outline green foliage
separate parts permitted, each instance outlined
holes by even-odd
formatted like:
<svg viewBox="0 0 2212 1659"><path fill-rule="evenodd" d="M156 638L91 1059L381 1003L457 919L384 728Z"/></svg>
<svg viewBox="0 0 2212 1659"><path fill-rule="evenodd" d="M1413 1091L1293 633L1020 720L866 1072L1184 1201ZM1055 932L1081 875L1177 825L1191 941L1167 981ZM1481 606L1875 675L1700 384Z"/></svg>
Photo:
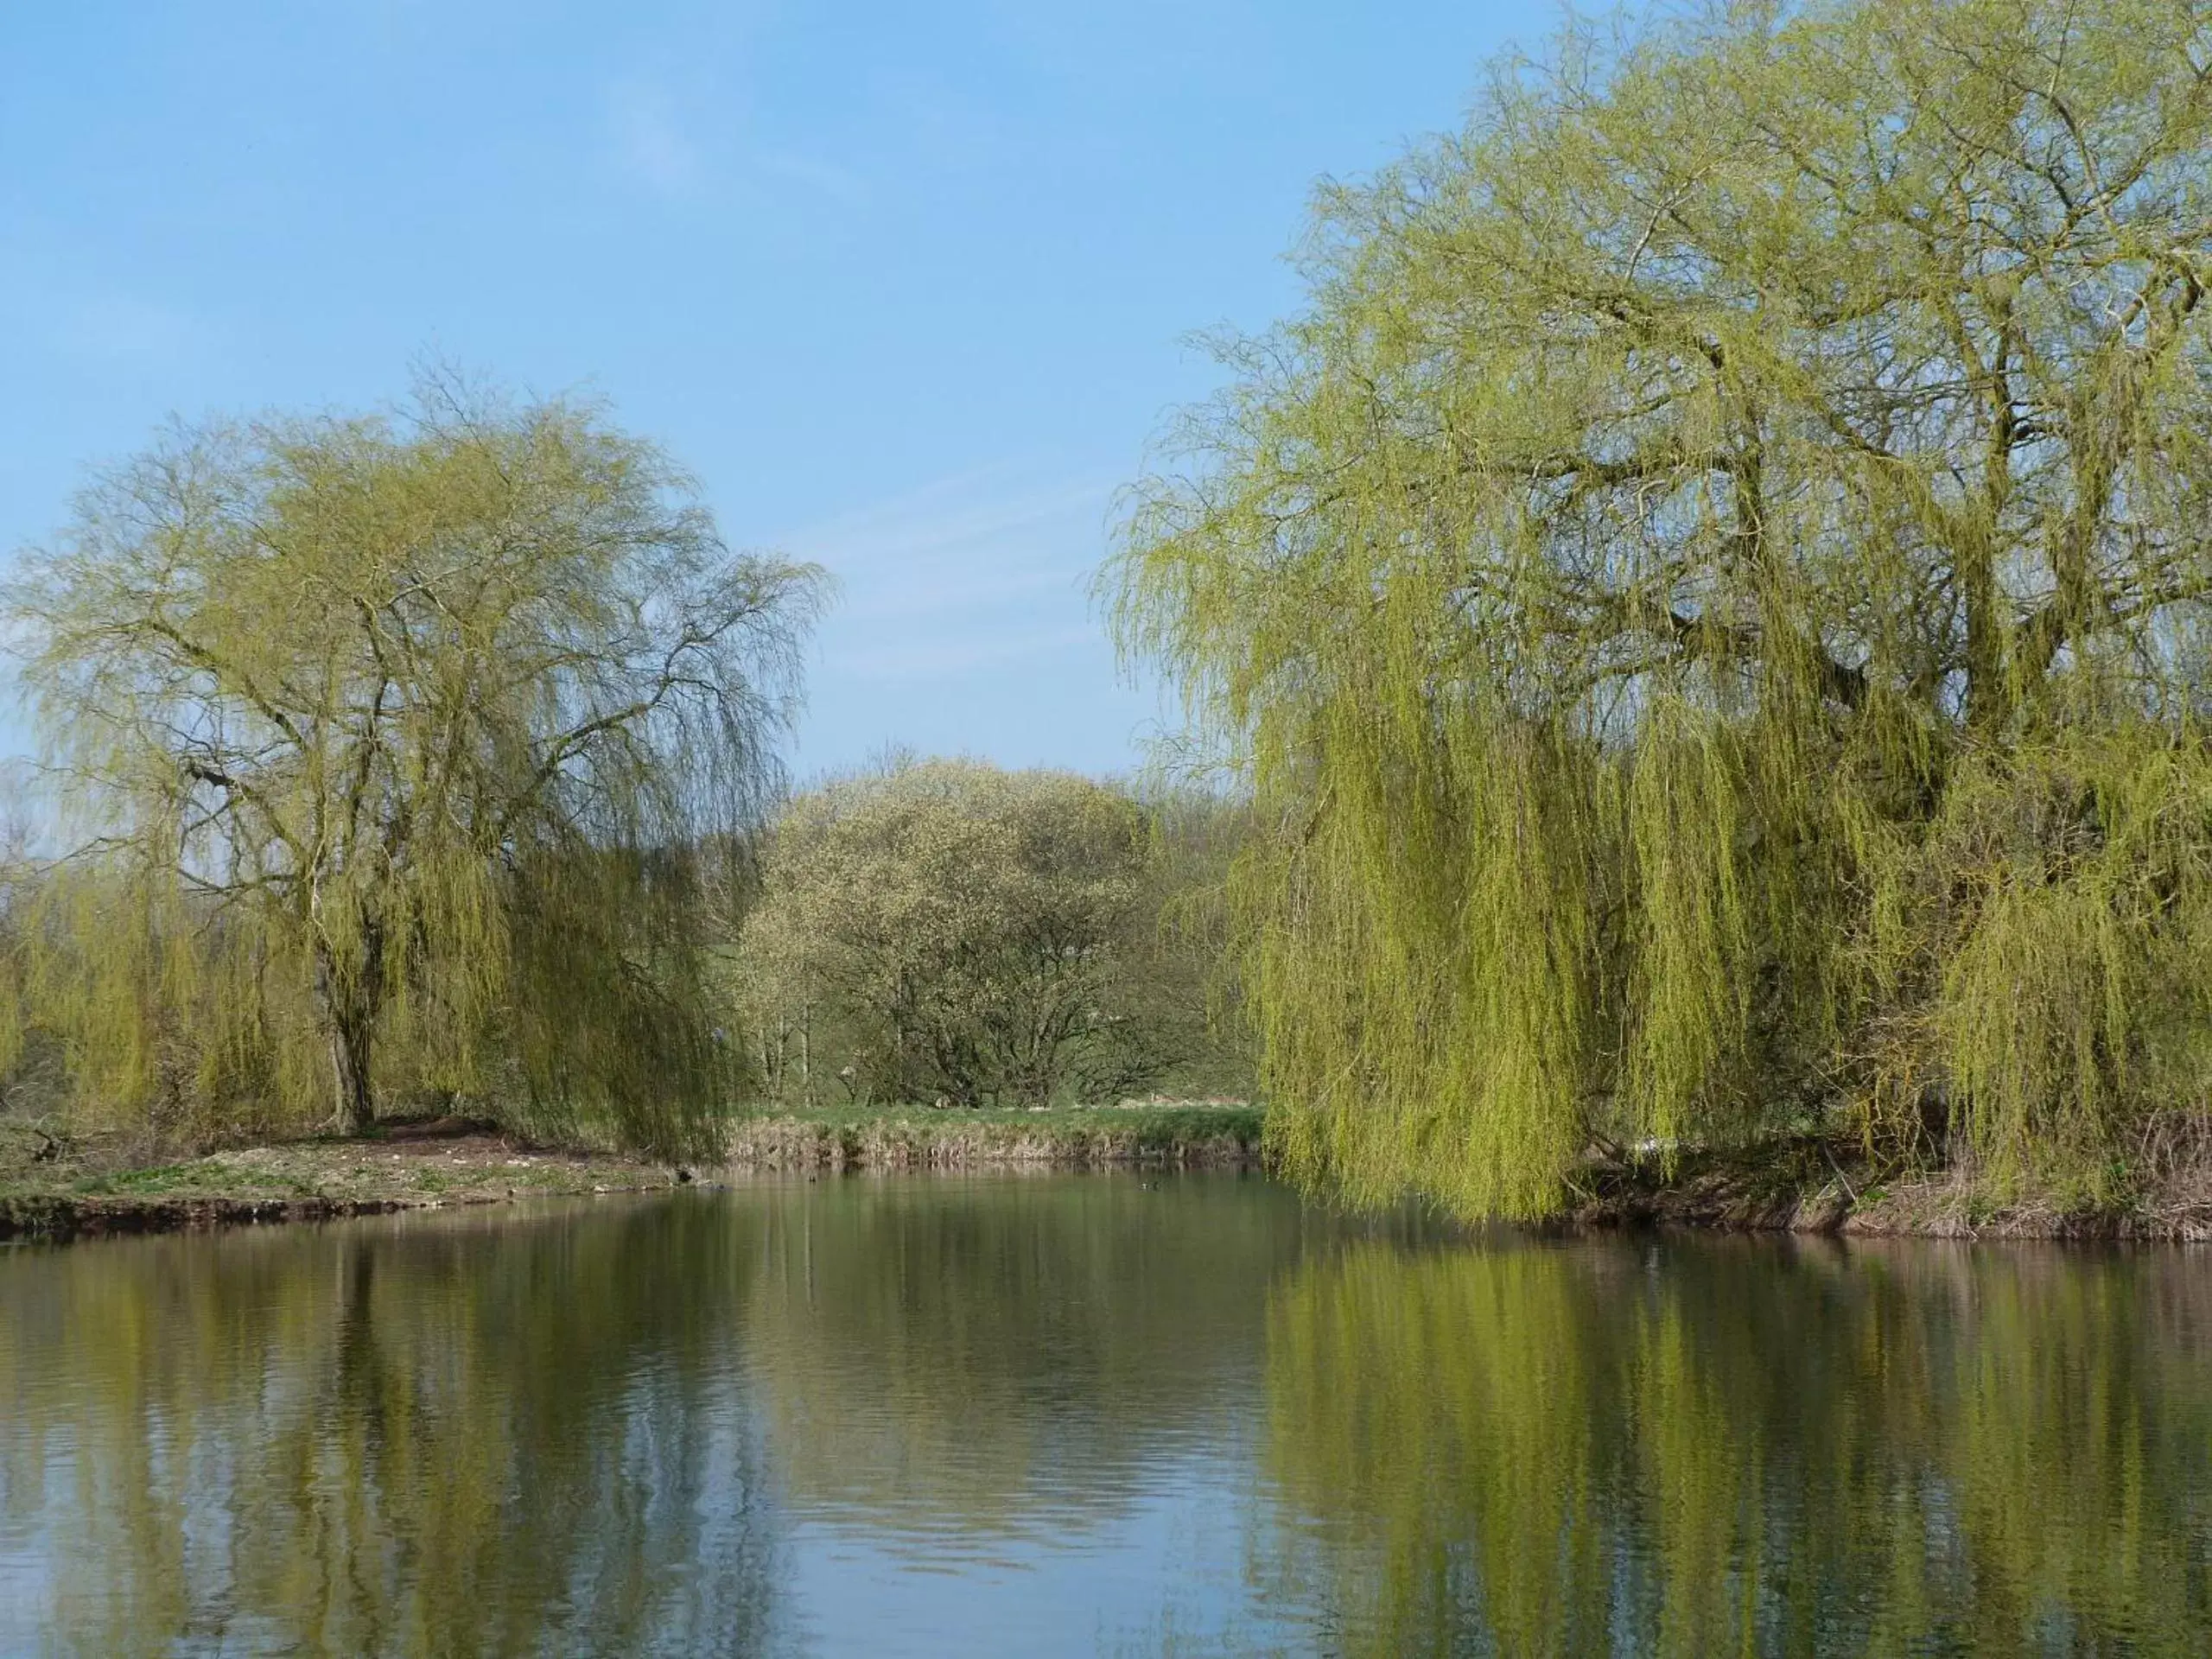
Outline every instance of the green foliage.
<svg viewBox="0 0 2212 1659"><path fill-rule="evenodd" d="M735 1079L705 988L698 890L777 780L771 741L785 711L797 641L820 599L818 572L727 550L687 479L658 448L613 429L595 409L556 402L514 407L430 384L404 416L278 420L181 432L87 489L62 540L29 559L6 603L74 850L37 875L10 958L32 1025L64 1042L78 1108L184 1131L265 1128L313 1110L359 1131L384 1096L477 1099L533 1128L600 1131L661 1150L694 1143Z"/></svg>
<svg viewBox="0 0 2212 1659"><path fill-rule="evenodd" d="M764 857L761 899L747 921L739 956L741 993L754 1030L779 1039L762 1056L775 1092L805 1099L827 1090L866 1101L1042 1103L1066 1095L1107 1098L1148 1085L1208 1050L1203 946L1163 925L1164 912L1206 874L1211 819L1193 804L1152 815L1124 793L1069 773L1005 771L973 761L898 762L798 797L779 818Z"/></svg>
<svg viewBox="0 0 2212 1659"><path fill-rule="evenodd" d="M1573 26L1548 65L1501 64L1469 126L1362 184L1327 187L1305 257L1310 304L1270 335L1224 345L1233 383L1178 431L1172 468L1139 486L1109 587L1123 646L1177 676L1197 726L1249 782L1264 830L1233 881L1235 929L1280 1147L1292 1171L1370 1201L1414 1190L1473 1215L1554 1210L1591 1140L1731 1140L1845 1109L1878 1150L1959 1157L1998 1187L2058 1180L2104 1198L2195 1135L2206 1109L2204 862L2212 854L2212 755L2203 743L2209 560L2201 504L2211 477L2212 29L2189 0L1860 0L1804 7L1725 5L1622 39Z"/></svg>

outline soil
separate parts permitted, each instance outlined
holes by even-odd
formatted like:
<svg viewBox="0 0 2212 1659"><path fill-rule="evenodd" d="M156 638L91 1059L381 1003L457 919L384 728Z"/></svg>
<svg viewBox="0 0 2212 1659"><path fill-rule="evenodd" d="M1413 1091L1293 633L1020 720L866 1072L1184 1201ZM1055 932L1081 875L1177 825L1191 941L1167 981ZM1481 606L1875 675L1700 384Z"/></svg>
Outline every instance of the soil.
<svg viewBox="0 0 2212 1659"><path fill-rule="evenodd" d="M691 1173L611 1155L530 1147L472 1122L450 1119L392 1125L371 1138L311 1140L218 1151L181 1161L149 1164L114 1146L53 1141L36 1147L30 1158L10 1157L19 1148L0 1141L0 1237L63 1238L327 1218L429 1206L492 1203L524 1196L583 1195L671 1187L691 1179Z"/></svg>
<svg viewBox="0 0 2212 1659"><path fill-rule="evenodd" d="M1999 1204L1961 1175L1891 1170L1869 1164L1853 1144L1808 1137L1745 1149L1686 1154L1674 1161L1592 1159L1571 1219L1590 1227L1663 1226L1875 1236L2183 1242L2212 1240L2212 1193L2201 1180L2177 1179L2133 1195L2125 1204L2097 1205L2056 1194L2029 1194Z"/></svg>

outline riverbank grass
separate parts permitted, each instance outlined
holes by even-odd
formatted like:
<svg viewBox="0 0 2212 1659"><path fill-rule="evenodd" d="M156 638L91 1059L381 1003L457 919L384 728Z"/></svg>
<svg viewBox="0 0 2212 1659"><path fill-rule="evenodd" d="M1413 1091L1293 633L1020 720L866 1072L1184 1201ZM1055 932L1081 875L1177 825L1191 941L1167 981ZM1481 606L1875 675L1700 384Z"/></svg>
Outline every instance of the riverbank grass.
<svg viewBox="0 0 2212 1659"><path fill-rule="evenodd" d="M1074 1170L1115 1167L1254 1168L1263 1165L1262 1110L1244 1103L1155 1102L1040 1111L833 1105L760 1110L732 1120L723 1163L672 1168L601 1150L536 1147L463 1120L385 1123L363 1138L320 1138L218 1150L183 1160L115 1137L79 1140L0 1120L0 1239L169 1230L551 1197L640 1192L742 1179L748 1174L1017 1168ZM1919 1173L1878 1166L1847 1142L1804 1135L1756 1147L1586 1165L1569 1224L1953 1237L2212 1240L2212 1190L2172 1185L2102 1206L2056 1192L2018 1196L2001 1205L1955 1173Z"/></svg>
<svg viewBox="0 0 2212 1659"><path fill-rule="evenodd" d="M815 1172L1008 1166L1078 1169L1126 1165L1212 1167L1257 1165L1262 1113L1244 1103L1148 1103L1044 1111L843 1106L755 1112L732 1120L724 1164L671 1168L605 1150L534 1147L485 1124L454 1119L382 1123L365 1136L316 1138L216 1150L184 1160L124 1137L73 1137L28 1124L0 1122L0 1237L147 1231L290 1219L312 1219L425 1206L660 1189L754 1171Z"/></svg>
<svg viewBox="0 0 2212 1659"><path fill-rule="evenodd" d="M71 1137L23 1125L0 1124L0 1237L155 1231L282 1220L319 1219L432 1205L665 1187L679 1180L675 1171L621 1156L523 1146L478 1124L446 1120L435 1123L386 1125L363 1137L320 1138L221 1149L181 1160L124 1137Z"/></svg>
<svg viewBox="0 0 2212 1659"><path fill-rule="evenodd" d="M888 1108L843 1103L768 1109L737 1120L729 1136L728 1162L740 1168L796 1170L945 1168L1025 1165L1076 1169L1129 1163L1206 1168L1259 1164L1264 1111L1247 1102L1160 1102L1034 1109L909 1106Z"/></svg>

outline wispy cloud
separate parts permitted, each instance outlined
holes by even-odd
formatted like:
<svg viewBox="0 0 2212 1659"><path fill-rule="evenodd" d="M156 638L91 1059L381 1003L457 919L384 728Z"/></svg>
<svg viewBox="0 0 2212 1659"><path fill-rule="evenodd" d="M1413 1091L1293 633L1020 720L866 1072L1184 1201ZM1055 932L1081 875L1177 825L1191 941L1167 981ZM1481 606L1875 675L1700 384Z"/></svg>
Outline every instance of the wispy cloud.
<svg viewBox="0 0 2212 1659"><path fill-rule="evenodd" d="M615 161L625 175L664 198L683 196L698 188L703 175L703 154L681 120L675 99L664 86L649 80L630 79L618 82L608 93L608 126Z"/></svg>
<svg viewBox="0 0 2212 1659"><path fill-rule="evenodd" d="M1090 614L1087 582L1103 550L1103 527L1112 481L1096 478L1039 478L1009 468L991 468L942 480L919 490L784 538L788 551L817 560L839 575L845 597L823 637L824 675L880 682L912 682L956 677L1046 652L1097 645L1101 632Z"/></svg>
<svg viewBox="0 0 2212 1659"><path fill-rule="evenodd" d="M55 308L48 334L48 344L68 356L112 364L170 364L189 358L212 346L213 331L206 320L182 308L121 292L105 292L61 301Z"/></svg>
<svg viewBox="0 0 2212 1659"><path fill-rule="evenodd" d="M852 169L822 158L789 151L771 151L760 155L753 161L751 172L769 186L794 186L817 198L828 199L849 207L864 200L869 193L865 177Z"/></svg>
<svg viewBox="0 0 2212 1659"><path fill-rule="evenodd" d="M757 113L741 81L707 86L692 76L635 76L615 81L605 92L605 142L615 173L632 185L667 201L744 195L787 204L825 201L847 209L867 199L868 188L862 175L836 162L780 142L757 130Z"/></svg>
<svg viewBox="0 0 2212 1659"><path fill-rule="evenodd" d="M929 753L975 753L1014 766L1048 760L1104 771L1125 768L1136 758L1135 734L1160 717L1156 693L1122 683L1105 632L1093 610L1090 580L1106 549L1106 522L1116 479L1003 465L966 473L778 539L787 552L819 560L842 578L844 596L822 632L798 754L809 769L854 763L893 742Z"/></svg>
<svg viewBox="0 0 2212 1659"><path fill-rule="evenodd" d="M1009 667L1099 645L1098 630L1088 625L1076 624L1057 627L1032 627L1007 631L964 630L943 632L925 629L872 645L864 658L844 665L858 671L856 677L881 683L945 681L972 678L980 672Z"/></svg>

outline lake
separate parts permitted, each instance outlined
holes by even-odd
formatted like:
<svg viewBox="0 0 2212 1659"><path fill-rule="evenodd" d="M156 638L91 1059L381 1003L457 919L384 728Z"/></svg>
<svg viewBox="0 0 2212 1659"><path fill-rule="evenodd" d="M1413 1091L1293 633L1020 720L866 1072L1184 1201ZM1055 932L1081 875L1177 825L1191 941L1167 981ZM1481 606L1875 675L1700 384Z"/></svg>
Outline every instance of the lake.
<svg viewBox="0 0 2212 1659"><path fill-rule="evenodd" d="M86 1654L2200 1654L2212 1650L2212 1253L1716 1237L1452 1236L1409 1220L1348 1222L1254 1176L1115 1174L767 1181L733 1192L404 1216L321 1226L0 1250L0 1652Z"/></svg>

